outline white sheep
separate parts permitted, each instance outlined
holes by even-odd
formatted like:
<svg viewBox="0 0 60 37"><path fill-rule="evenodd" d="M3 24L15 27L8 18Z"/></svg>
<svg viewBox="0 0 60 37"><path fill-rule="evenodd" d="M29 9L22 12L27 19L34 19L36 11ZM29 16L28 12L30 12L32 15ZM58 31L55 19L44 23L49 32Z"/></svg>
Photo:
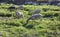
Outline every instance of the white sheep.
<svg viewBox="0 0 60 37"><path fill-rule="evenodd" d="M1 33L0 31L0 37L4 36L3 35L2 31Z"/></svg>
<svg viewBox="0 0 60 37"><path fill-rule="evenodd" d="M15 11L17 12L15 12L16 16L15 17L19 19L19 18L23 18L24 16L22 12Z"/></svg>
<svg viewBox="0 0 60 37"><path fill-rule="evenodd" d="M57 6L60 6L60 3L58 3Z"/></svg>
<svg viewBox="0 0 60 37"><path fill-rule="evenodd" d="M27 19L27 23L29 20L37 20L41 18L43 16L40 14L35 14L33 15Z"/></svg>

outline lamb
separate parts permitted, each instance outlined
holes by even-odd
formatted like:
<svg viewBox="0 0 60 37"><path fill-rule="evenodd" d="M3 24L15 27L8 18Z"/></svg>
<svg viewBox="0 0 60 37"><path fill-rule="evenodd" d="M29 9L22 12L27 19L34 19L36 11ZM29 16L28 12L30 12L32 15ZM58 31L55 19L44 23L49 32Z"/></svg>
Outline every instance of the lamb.
<svg viewBox="0 0 60 37"><path fill-rule="evenodd" d="M22 12L20 12L16 11L15 14L16 14L15 18L19 18L17 19L22 18L24 17L24 16Z"/></svg>
<svg viewBox="0 0 60 37"><path fill-rule="evenodd" d="M38 20L43 16L40 14L36 14L32 15L32 16L28 18L26 22L23 26L26 26L30 20Z"/></svg>
<svg viewBox="0 0 60 37"><path fill-rule="evenodd" d="M42 15L40 14L35 14L33 15L27 19L27 22L29 22L29 20L36 20L40 19Z"/></svg>
<svg viewBox="0 0 60 37"><path fill-rule="evenodd" d="M57 6L60 6L60 3L58 3Z"/></svg>
<svg viewBox="0 0 60 37"><path fill-rule="evenodd" d="M0 31L0 37L4 36L3 35L2 31L1 33Z"/></svg>

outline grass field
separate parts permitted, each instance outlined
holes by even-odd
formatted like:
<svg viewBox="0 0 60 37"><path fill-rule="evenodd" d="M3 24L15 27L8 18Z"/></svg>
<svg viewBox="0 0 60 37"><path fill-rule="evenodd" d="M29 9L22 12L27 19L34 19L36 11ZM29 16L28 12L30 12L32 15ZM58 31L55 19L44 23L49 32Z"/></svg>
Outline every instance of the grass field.
<svg viewBox="0 0 60 37"><path fill-rule="evenodd" d="M15 11L14 10L12 11L8 10L9 6L10 8L10 4L0 4L0 33L2 36L3 37L60 37L60 7L56 6L47 5L49 6L45 5L42 6L38 5L22 5L24 6L24 10L18 10L21 11L23 13L25 17L20 19L13 19L15 15ZM27 26L22 26L25 24L27 19L32 15L32 11L36 9L40 9L41 11L42 16L43 15L41 22L40 20L32 20L34 21L30 20L28 24L25 25Z"/></svg>

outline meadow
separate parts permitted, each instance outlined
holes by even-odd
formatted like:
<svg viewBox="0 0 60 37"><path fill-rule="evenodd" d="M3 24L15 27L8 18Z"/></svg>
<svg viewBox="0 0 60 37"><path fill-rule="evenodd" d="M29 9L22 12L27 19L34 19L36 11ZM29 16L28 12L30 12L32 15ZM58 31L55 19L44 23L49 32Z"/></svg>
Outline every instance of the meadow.
<svg viewBox="0 0 60 37"><path fill-rule="evenodd" d="M15 15L15 10L11 11L7 8L9 8L11 4L0 4L0 33L2 36L3 37L60 37L60 7L51 5L41 5L43 6L39 5L23 5L24 9L25 10L18 10L24 14L24 18L16 19L14 19ZM31 20L28 22L29 23L25 25L27 26L23 26L26 22L26 21L32 14L33 10L36 10L34 9L39 9L42 11L40 12L43 16L40 22L40 18L39 20Z"/></svg>

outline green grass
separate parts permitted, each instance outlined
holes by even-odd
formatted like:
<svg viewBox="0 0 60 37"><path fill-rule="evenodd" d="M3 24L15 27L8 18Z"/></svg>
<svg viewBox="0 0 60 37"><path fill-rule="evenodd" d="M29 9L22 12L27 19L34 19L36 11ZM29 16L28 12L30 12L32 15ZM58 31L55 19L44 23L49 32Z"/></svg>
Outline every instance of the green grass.
<svg viewBox="0 0 60 37"><path fill-rule="evenodd" d="M49 4L47 7L46 5L40 6L40 5L23 5L24 6L24 10L18 10L21 11L24 14L25 17L20 19L13 19L15 17L15 11L11 11L7 9L10 7L11 4L4 4L2 5L2 4L0 5L0 17L1 17L0 19L0 32L2 32L2 35L3 37L7 37L8 36L8 37L60 37L60 7L57 6L50 6ZM28 24L26 24L26 26L23 26L26 22L27 19L32 15L32 11L36 9L40 9L41 10L41 13L43 16L41 22L40 19L39 20L34 20L33 21L31 19ZM1 20L2 17L10 17L11 19L10 20ZM47 17L51 17L51 18L47 18ZM44 9L46 9L44 10ZM46 10L46 11L45 11Z"/></svg>

